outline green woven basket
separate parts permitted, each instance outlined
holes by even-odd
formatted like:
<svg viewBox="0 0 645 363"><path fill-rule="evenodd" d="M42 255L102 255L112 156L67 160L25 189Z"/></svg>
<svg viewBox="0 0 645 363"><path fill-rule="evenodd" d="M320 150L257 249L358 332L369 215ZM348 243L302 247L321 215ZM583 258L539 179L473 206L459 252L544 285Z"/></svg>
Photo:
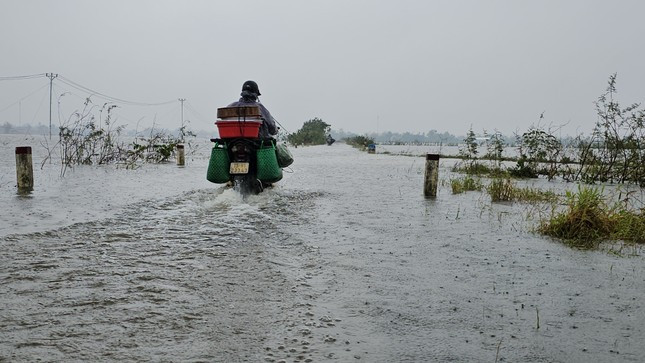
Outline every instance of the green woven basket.
<svg viewBox="0 0 645 363"><path fill-rule="evenodd" d="M284 143L280 143L276 145L276 153L278 164L281 167L287 167L291 165L294 161L293 157L291 153L288 149L286 144Z"/></svg>
<svg viewBox="0 0 645 363"><path fill-rule="evenodd" d="M211 155L207 172L207 180L214 183L225 183L229 181L230 177L229 171L230 163L227 149L226 144L220 145L216 142L211 152Z"/></svg>
<svg viewBox="0 0 645 363"><path fill-rule="evenodd" d="M273 142L269 142L268 146L263 145L257 151L257 178L264 182L273 183L282 179L282 169L279 167L276 155L276 151Z"/></svg>

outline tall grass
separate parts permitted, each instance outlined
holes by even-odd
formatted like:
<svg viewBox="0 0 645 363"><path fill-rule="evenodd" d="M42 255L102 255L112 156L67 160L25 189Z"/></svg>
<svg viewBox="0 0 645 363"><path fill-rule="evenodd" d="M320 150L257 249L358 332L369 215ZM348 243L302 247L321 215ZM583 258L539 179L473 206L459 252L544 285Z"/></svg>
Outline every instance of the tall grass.
<svg viewBox="0 0 645 363"><path fill-rule="evenodd" d="M558 200L560 196L549 190L546 191L535 188L525 187L524 188L516 187L510 178L494 178L486 188L486 190L491 197L491 201L496 202L514 201L531 202L553 202Z"/></svg>
<svg viewBox="0 0 645 363"><path fill-rule="evenodd" d="M541 222L539 230L543 234L564 240L575 246L590 248L597 246L599 240L608 238L612 231L612 226L610 216L610 211L603 199L601 189L590 187L579 187L578 193L573 193L568 190L566 194L567 204L567 209L560 213L554 213L549 220Z"/></svg>
<svg viewBox="0 0 645 363"><path fill-rule="evenodd" d="M611 216L611 222L613 227L612 238L637 243L645 243L645 215L642 210L638 213L624 209L620 209Z"/></svg>
<svg viewBox="0 0 645 363"><path fill-rule="evenodd" d="M559 200L560 196L550 190L542 190L535 188L526 187L524 188L514 188L514 194L515 200L535 202L554 202Z"/></svg>
<svg viewBox="0 0 645 363"><path fill-rule="evenodd" d="M480 179L476 179L468 175L463 177L455 179L450 179L452 191L453 194L458 194L462 193L466 191L479 191L483 189L483 185Z"/></svg>
<svg viewBox="0 0 645 363"><path fill-rule="evenodd" d="M493 179L487 187L486 190L491 197L492 202L499 202L510 201L514 200L514 189L513 184L510 179L495 178L497 179Z"/></svg>
<svg viewBox="0 0 645 363"><path fill-rule="evenodd" d="M638 211L630 210L625 207L609 206L603 196L602 188L586 187L579 187L577 193L567 192L567 209L558 213L554 212L548 220L543 220L538 230L543 234L561 239L575 246L586 248L595 248L602 240L621 240L638 243L645 243L645 216L642 209Z"/></svg>
<svg viewBox="0 0 645 363"><path fill-rule="evenodd" d="M474 161L469 162L460 162L454 165L452 169L453 172L459 172L464 173L468 175L480 176L503 177L510 176L509 172L505 170L498 166L490 166L480 162Z"/></svg>

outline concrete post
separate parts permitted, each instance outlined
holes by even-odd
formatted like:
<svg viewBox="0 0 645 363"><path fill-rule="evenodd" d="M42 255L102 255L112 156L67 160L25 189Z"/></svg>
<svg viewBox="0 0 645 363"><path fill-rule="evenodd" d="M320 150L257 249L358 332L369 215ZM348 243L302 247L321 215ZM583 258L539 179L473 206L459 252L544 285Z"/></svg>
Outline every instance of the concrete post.
<svg viewBox="0 0 645 363"><path fill-rule="evenodd" d="M33 190L33 186L34 182L33 177L32 152L31 147L27 146L20 147L16 147L15 151L16 161L17 185L19 192L24 192Z"/></svg>
<svg viewBox="0 0 645 363"><path fill-rule="evenodd" d="M184 166L185 164L185 156L184 145L180 144L179 144L176 146L177 150L177 165L180 166Z"/></svg>
<svg viewBox="0 0 645 363"><path fill-rule="evenodd" d="M439 154L427 154L426 157L425 173L424 188L424 195L427 197L436 197L437 192L438 180L439 158Z"/></svg>

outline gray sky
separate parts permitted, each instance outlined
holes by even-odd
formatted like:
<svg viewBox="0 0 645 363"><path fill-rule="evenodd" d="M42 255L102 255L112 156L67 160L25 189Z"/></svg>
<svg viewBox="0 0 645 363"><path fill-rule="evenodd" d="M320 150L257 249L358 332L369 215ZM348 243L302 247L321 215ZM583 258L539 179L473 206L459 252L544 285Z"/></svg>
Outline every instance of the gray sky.
<svg viewBox="0 0 645 363"><path fill-rule="evenodd" d="M550 1L382 0L279 0L220 1L58 0L54 1L0 0L0 77L53 72L90 89L128 101L155 103L186 97L185 117L194 129L214 129L215 110L237 99L244 80L257 80L262 94L260 98L287 131L296 131L307 120L318 116L335 128L360 133L379 131L426 132L432 129L463 135L471 125L476 132L497 129L504 133L521 132L537 122L540 113L545 112L544 124L565 125L561 134L589 133L595 120L593 101L604 91L609 74L618 72L618 100L625 105L645 101L644 23L645 1L554 0ZM47 78L0 82L0 123L49 123ZM151 107L120 105L117 121L131 128L151 126L153 121L166 128L179 125L179 101L168 105ZM56 94L71 92L61 98L61 115L66 118L88 94L55 80ZM58 118L55 94L54 124ZM105 100L93 98L98 105Z"/></svg>

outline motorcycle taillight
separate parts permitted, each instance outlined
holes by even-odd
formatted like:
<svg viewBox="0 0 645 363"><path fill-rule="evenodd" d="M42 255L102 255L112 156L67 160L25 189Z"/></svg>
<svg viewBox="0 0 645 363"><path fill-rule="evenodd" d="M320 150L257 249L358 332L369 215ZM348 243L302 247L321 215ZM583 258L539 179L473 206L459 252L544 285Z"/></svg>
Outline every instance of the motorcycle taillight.
<svg viewBox="0 0 645 363"><path fill-rule="evenodd" d="M235 143L231 148L231 152L234 160L237 161L248 161L250 158L251 149L246 144L242 143Z"/></svg>

